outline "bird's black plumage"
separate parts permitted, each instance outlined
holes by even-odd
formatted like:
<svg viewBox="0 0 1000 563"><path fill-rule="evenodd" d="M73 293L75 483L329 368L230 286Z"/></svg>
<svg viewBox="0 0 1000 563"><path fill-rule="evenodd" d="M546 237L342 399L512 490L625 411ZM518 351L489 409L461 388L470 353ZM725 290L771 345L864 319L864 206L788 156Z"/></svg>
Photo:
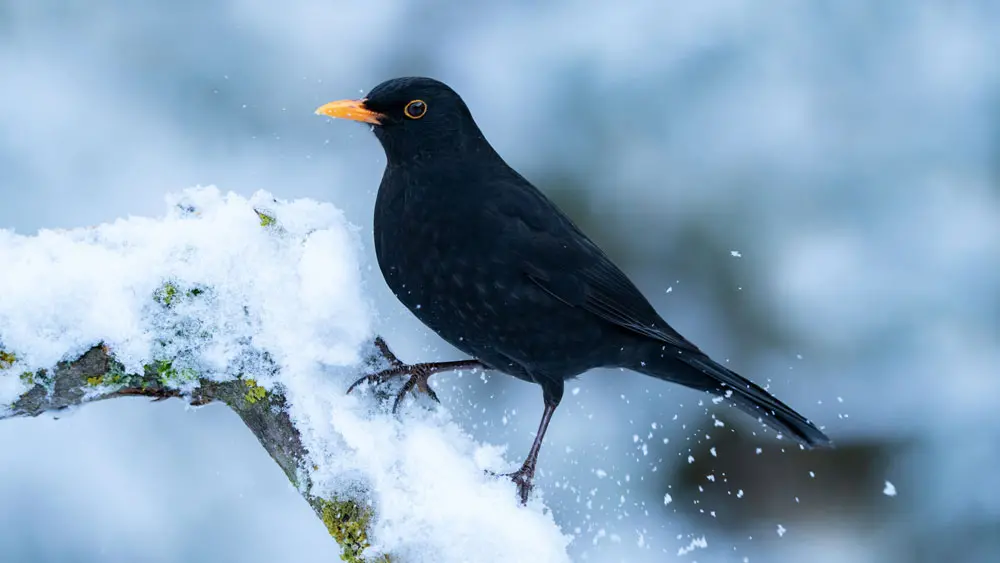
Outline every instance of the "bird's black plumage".
<svg viewBox="0 0 1000 563"><path fill-rule="evenodd" d="M506 163L488 143L463 100L449 86L429 78L390 79L374 88L363 101L330 103L317 112L369 122L386 152L387 163L375 204L374 233L378 263L388 285L402 303L442 338L488 367L541 385L546 407L542 426L525 466L514 475L525 497L548 419L563 396L564 381L594 367L621 367L726 397L733 404L807 446L828 445L830 440L815 426L760 387L714 361L667 324L624 273L581 230L544 195Z"/></svg>

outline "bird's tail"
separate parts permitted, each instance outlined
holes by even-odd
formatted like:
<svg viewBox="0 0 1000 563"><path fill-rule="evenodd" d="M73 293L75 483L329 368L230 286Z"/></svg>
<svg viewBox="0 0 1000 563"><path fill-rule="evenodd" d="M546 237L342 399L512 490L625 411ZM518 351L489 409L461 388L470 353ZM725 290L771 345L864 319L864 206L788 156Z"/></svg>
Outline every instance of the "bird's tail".
<svg viewBox="0 0 1000 563"><path fill-rule="evenodd" d="M785 435L793 438L807 447L832 447L832 441L811 422L762 388L703 354L695 352L670 353L671 348L668 344L665 350L657 345L653 353L645 354L645 360L637 366L629 366L634 370L659 379L673 382L720 396L735 406Z"/></svg>

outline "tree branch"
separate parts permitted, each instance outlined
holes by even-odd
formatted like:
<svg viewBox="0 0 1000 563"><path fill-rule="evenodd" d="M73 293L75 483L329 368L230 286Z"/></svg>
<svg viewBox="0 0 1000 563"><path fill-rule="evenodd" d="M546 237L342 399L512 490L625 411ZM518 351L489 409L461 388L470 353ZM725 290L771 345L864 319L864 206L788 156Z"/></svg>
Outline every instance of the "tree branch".
<svg viewBox="0 0 1000 563"><path fill-rule="evenodd" d="M325 498L311 494L311 484L304 466L308 456L299 434L288 415L285 396L279 389L267 392L253 380L242 378L221 382L199 379L191 392L184 393L166 384L186 375L175 371L170 362L160 361L146 365L143 374L126 374L121 364L114 360L107 348L97 345L73 362L60 362L54 370L22 373L20 378L31 387L11 405L6 413L0 412L0 419L16 417L35 416L48 412L55 412L93 402L128 396L148 397L154 400L181 398L196 406L218 401L230 407L243 421L309 504L342 548L342 559L351 562L365 561L363 552L368 547L367 534L372 514L366 499L355 496ZM0 351L0 361L10 366L16 359L12 353ZM366 363L375 365L380 359L371 352ZM385 555L383 561L391 561Z"/></svg>

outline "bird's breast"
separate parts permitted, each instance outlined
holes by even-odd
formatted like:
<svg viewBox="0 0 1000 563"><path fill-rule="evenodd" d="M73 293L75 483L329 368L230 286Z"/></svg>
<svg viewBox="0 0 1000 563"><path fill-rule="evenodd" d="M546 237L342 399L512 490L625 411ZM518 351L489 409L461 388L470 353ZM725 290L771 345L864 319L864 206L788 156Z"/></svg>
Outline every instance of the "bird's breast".
<svg viewBox="0 0 1000 563"><path fill-rule="evenodd" d="M376 204L375 243L378 262L387 284L401 302L426 324L447 338L444 332L488 331L490 324L505 316L504 309L516 306L525 298L531 297L518 290L519 271L496 245L496 233L486 232L485 222L477 221L476 210L457 201L399 192L395 197L386 197Z"/></svg>
<svg viewBox="0 0 1000 563"><path fill-rule="evenodd" d="M463 217L445 204L412 200L390 202L378 211L382 213L375 231L377 255L380 268L387 283L402 303L434 329L484 321L482 317L506 301L505 294L512 283L510 265L497 261L495 250L487 235L478 228L474 217Z"/></svg>

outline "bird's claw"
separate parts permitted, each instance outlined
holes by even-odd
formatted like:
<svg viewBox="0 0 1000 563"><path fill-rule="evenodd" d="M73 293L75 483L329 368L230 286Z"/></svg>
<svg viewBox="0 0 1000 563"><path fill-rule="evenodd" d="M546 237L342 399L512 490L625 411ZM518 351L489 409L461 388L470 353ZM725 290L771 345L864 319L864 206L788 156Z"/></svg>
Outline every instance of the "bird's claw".
<svg viewBox="0 0 1000 563"><path fill-rule="evenodd" d="M381 336L377 336L374 341L375 346L383 357L390 365L390 366L395 368L402 367L405 365L391 350L387 344Z"/></svg>
<svg viewBox="0 0 1000 563"><path fill-rule="evenodd" d="M436 402L440 402L436 393L429 385L428 381L433 372L430 364L421 364L407 365L397 359L380 338L376 340L376 344L386 357L392 367L373 374L366 375L358 379L348 388L347 393L351 393L357 386L363 383L370 383L374 385L382 385L398 377L409 376L402 388L397 394L393 404L392 412L396 413L398 408L406 394L415 389L425 393Z"/></svg>
<svg viewBox="0 0 1000 563"><path fill-rule="evenodd" d="M383 384L397 377L405 376L409 377L396 397L393 407L394 414L406 394L415 388L426 394L436 402L440 402L437 395L428 383L429 377L435 373L471 368L485 368L484 364L474 359L432 363L406 364L398 359L381 337L376 337L374 344L390 367L379 372L361 377L351 385L347 391L348 394L361 383L367 382L377 385Z"/></svg>
<svg viewBox="0 0 1000 563"><path fill-rule="evenodd" d="M487 473L495 477L507 477L516 485L518 496L522 505L526 505L529 494L533 488L533 469L523 465L520 469L512 473L500 474L487 470Z"/></svg>
<svg viewBox="0 0 1000 563"><path fill-rule="evenodd" d="M426 394L436 402L440 403L436 393L429 385L428 380L432 372L426 364L416 364L411 366L404 365L399 368L404 370L401 374L409 373L410 377L404 384L401 390L398 392L393 404L392 412L396 413L398 408L406 394L415 389L416 389Z"/></svg>

